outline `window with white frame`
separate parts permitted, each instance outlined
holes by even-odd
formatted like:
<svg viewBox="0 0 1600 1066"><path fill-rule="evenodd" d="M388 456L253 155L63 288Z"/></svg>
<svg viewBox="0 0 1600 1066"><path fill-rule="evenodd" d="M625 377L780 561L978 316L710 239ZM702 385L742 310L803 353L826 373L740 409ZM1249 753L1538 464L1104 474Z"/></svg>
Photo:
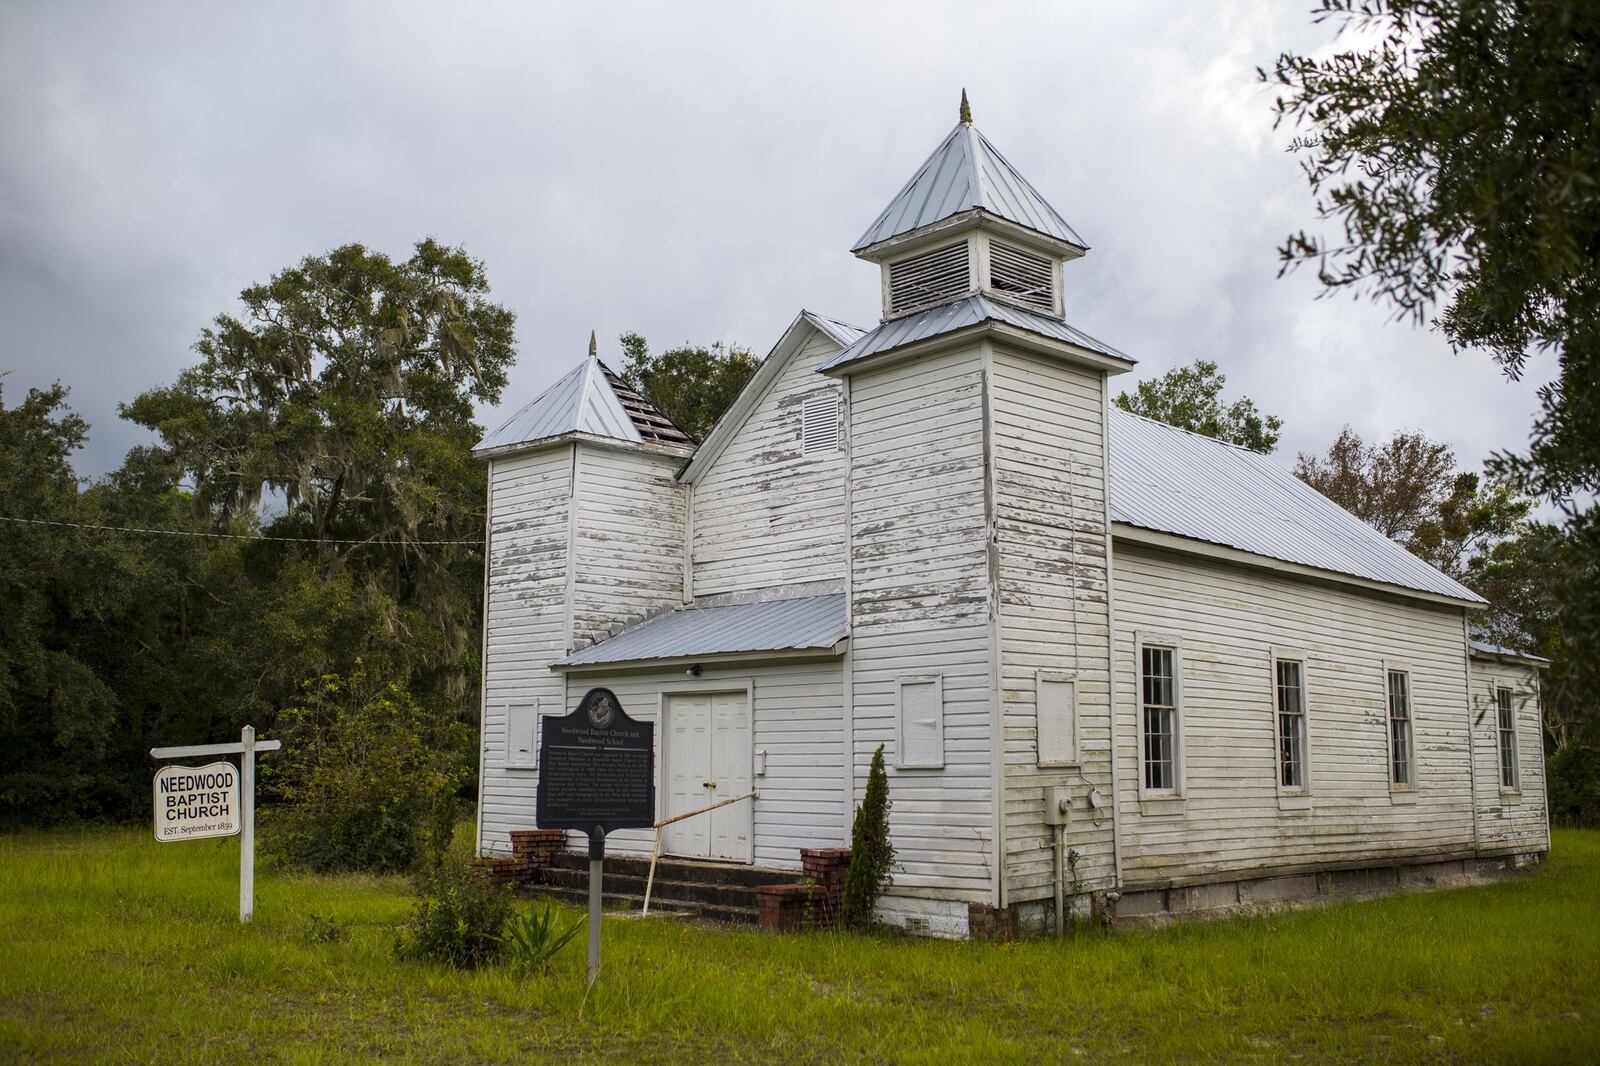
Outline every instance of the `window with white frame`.
<svg viewBox="0 0 1600 1066"><path fill-rule="evenodd" d="M1495 691L1497 715L1497 728L1501 786L1505 789L1518 789L1517 741L1513 690L1499 686Z"/></svg>
<svg viewBox="0 0 1600 1066"><path fill-rule="evenodd" d="M942 677L938 675L900 678L897 687L897 740L896 765L901 768L941 768L944 764L944 703Z"/></svg>
<svg viewBox="0 0 1600 1066"><path fill-rule="evenodd" d="M840 399L838 393L831 390L806 399L802 405L801 422L802 454L806 455L837 451L839 446Z"/></svg>
<svg viewBox="0 0 1600 1066"><path fill-rule="evenodd" d="M539 713L538 703L530 701L510 704L506 706L506 726L505 765L509 768L532 769L537 767L536 752L536 735Z"/></svg>
<svg viewBox="0 0 1600 1066"><path fill-rule="evenodd" d="M1174 793L1177 789L1178 722L1178 688L1176 672L1176 653L1175 648L1155 645L1141 645L1142 780L1147 793Z"/></svg>
<svg viewBox="0 0 1600 1066"><path fill-rule="evenodd" d="M1307 739L1304 664L1300 660L1281 658L1275 660L1275 686L1279 749L1279 783L1284 789L1301 790L1307 789Z"/></svg>
<svg viewBox="0 0 1600 1066"><path fill-rule="evenodd" d="M1390 780L1393 787L1410 787L1414 785L1414 746L1409 672L1390 669L1387 673L1387 692L1389 735Z"/></svg>

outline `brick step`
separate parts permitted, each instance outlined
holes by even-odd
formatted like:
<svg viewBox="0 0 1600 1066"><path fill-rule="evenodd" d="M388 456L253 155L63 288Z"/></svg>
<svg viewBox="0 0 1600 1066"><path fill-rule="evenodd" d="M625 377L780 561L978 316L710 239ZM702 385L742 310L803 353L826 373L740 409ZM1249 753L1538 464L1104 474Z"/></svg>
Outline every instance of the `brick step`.
<svg viewBox="0 0 1600 1066"><path fill-rule="evenodd" d="M652 906L658 900L753 909L757 906L754 886L698 881L687 881L667 876L669 872L659 867L651 890ZM582 869L564 866L553 866L545 869L534 889L559 888L583 893L585 900L589 882L589 873L586 860ZM602 882L604 895L608 900L614 896L643 898L647 881L646 875L613 871L608 859Z"/></svg>
<svg viewBox="0 0 1600 1066"><path fill-rule="evenodd" d="M757 925L758 913L754 906L746 907L703 903L681 900L661 899L652 892L651 913L662 912L727 923ZM535 895L551 897L586 908L588 900L587 881L581 888L552 884L535 885L532 890ZM613 894L607 890L603 898L603 906L608 909L641 910L643 905L643 895L629 893Z"/></svg>
<svg viewBox="0 0 1600 1066"><path fill-rule="evenodd" d="M665 881L728 885L752 888L758 885L794 883L804 877L800 870L780 870L736 864L662 858L656 865L656 880ZM650 860L646 857L607 855L604 869L608 877L613 874L643 878L648 875ZM557 869L581 870L586 876L589 867L586 851L564 851L554 856L546 871Z"/></svg>

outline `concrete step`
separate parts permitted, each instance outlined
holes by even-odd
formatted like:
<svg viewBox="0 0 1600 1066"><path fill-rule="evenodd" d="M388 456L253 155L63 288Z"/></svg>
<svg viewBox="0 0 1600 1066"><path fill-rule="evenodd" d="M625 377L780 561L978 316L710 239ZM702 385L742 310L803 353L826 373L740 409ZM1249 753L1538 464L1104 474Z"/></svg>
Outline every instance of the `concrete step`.
<svg viewBox="0 0 1600 1066"><path fill-rule="evenodd" d="M756 908L756 895L753 886L735 885L668 879L659 868L651 890L652 901L656 899L724 906ZM603 877L603 891L606 896L635 896L643 899L647 882L646 877L627 873L612 873L608 867ZM543 871L541 885L588 892L589 870L553 866Z"/></svg>
<svg viewBox="0 0 1600 1066"><path fill-rule="evenodd" d="M757 923L758 913L755 907L720 905L680 900L661 899L653 893L650 905L652 916L658 912L675 914L693 918L738 924L753 925ZM552 884L535 885L532 890L536 896L548 896L585 908L588 902L587 883L581 888ZM608 891L602 899L605 909L642 910L643 894L612 894Z"/></svg>
<svg viewBox="0 0 1600 1066"><path fill-rule="evenodd" d="M795 883L804 875L798 870L780 870L733 863L707 862L662 857L656 865L656 878L684 882L735 885L753 888L758 885ZM650 864L648 857L608 855L605 860L605 873L642 877L647 876ZM552 861L552 868L588 870L587 852L565 851L557 854Z"/></svg>

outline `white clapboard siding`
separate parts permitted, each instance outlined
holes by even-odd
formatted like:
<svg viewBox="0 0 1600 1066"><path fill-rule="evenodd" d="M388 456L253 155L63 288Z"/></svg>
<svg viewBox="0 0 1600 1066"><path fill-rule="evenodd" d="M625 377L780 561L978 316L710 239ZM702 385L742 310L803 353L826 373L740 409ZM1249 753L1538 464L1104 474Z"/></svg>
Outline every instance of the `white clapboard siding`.
<svg viewBox="0 0 1600 1066"><path fill-rule="evenodd" d="M574 528L573 641L589 643L606 635L612 626L639 618L644 613L678 605L682 601L684 516L683 486L675 480L680 458L579 444L576 523Z"/></svg>
<svg viewBox="0 0 1600 1066"><path fill-rule="evenodd" d="M1468 708L1462 610L1354 591L1118 541L1114 553L1116 700L1124 882L1129 886L1189 882L1265 872L1470 856L1474 838L1467 741ZM1181 646L1181 701L1184 798L1177 814L1141 810L1135 633L1178 639ZM1305 654L1312 800L1307 810L1279 800L1270 653L1276 644ZM1384 662L1402 663L1411 670L1417 790L1395 800L1389 786Z"/></svg>
<svg viewBox="0 0 1600 1066"><path fill-rule="evenodd" d="M490 461L489 536L485 611L485 663L481 741L483 752L480 791L480 852L509 853L509 831L534 826L534 770L506 767L506 713L508 705L533 706L542 713L558 711L563 700L563 680L548 670L548 665L565 654L569 492L574 462L574 446L566 445Z"/></svg>
<svg viewBox="0 0 1600 1066"><path fill-rule="evenodd" d="M844 452L840 435L840 447L804 453L802 431L806 401L841 396L840 382L814 373L819 364L839 351L839 345L814 330L693 489L693 592L696 597L842 577L844 572Z"/></svg>
<svg viewBox="0 0 1600 1066"><path fill-rule="evenodd" d="M899 863L890 894L986 902L993 900L993 688L981 356L976 347L853 377L848 442L851 456L851 646L854 777L858 803L875 747L884 744L892 803L891 832ZM932 675L942 678L944 766L937 769L895 769L897 689L901 678Z"/></svg>
<svg viewBox="0 0 1600 1066"><path fill-rule="evenodd" d="M833 659L822 662L766 664L756 667L707 668L691 683L703 691L724 680L741 691L747 683L753 685L753 751L766 750L766 774L751 779L760 796L752 802L754 864L771 868L800 868L800 848L848 846L839 813L844 803L842 777L838 769L844 750L841 663ZM658 755L663 745L658 718L662 693L681 689L688 680L680 669L661 671L574 675L568 682L568 711L575 709L584 692L593 687L610 687L629 716L658 723L656 740ZM618 832L607 836L607 850L612 853L649 856L654 835L644 830ZM667 800L659 778L661 766L657 757L657 797L660 810ZM574 833L574 847L583 838Z"/></svg>
<svg viewBox="0 0 1600 1066"><path fill-rule="evenodd" d="M1082 857L1069 874L1081 890L1110 887L1115 877L1109 809L1095 826L1086 800L1090 787L1112 796L1103 416L1104 373L994 347L992 359L992 426L997 508L1000 642L1004 736L1004 883L1006 904L1049 898L1054 888L1050 829L1043 821L1045 789L1067 785L1075 799L1066 840ZM1038 766L1036 680L1041 670L1072 675L1075 681L1080 765L1044 768Z"/></svg>
<svg viewBox="0 0 1600 1066"><path fill-rule="evenodd" d="M1474 766L1476 777L1480 850L1487 856L1549 850L1548 817L1538 673L1531 667L1474 658L1471 662ZM1517 731L1519 787L1515 792L1502 790L1496 695L1495 690L1502 687L1512 689Z"/></svg>

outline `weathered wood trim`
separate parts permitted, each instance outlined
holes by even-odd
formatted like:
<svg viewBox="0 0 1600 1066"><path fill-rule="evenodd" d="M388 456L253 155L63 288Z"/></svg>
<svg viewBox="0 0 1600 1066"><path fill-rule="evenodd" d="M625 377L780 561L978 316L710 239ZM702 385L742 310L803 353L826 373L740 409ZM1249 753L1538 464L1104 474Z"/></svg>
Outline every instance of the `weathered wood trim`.
<svg viewBox="0 0 1600 1066"><path fill-rule="evenodd" d="M995 906L1006 906L1008 889L1005 873L1005 725L1004 718L999 529L998 512L998 488L994 412L994 349L986 339L980 347L980 361L985 524L988 576L990 665L991 679L991 782L994 816L991 849L993 856L993 901Z"/></svg>
<svg viewBox="0 0 1600 1066"><path fill-rule="evenodd" d="M570 446L570 470L568 482L566 565L566 583L564 612L563 645L567 653L574 649L576 584L577 578L576 555L579 488L579 444L575 439Z"/></svg>
<svg viewBox="0 0 1600 1066"><path fill-rule="evenodd" d="M1180 553L1205 557L1320 582L1351 586L1401 599L1417 600L1459 608L1480 609L1488 606L1483 602L1468 601L1280 560L1213 543L1142 528L1115 521L1113 528L1114 538Z"/></svg>
<svg viewBox="0 0 1600 1066"><path fill-rule="evenodd" d="M1271 716L1274 744L1274 779L1281 810L1309 809L1314 790L1313 728L1311 667L1313 659L1305 648L1275 644L1269 648L1267 688L1269 712ZM1291 787L1283 785L1281 758L1283 740L1281 716L1278 704L1278 665L1280 660L1296 662L1300 665L1300 676L1304 735L1302 755L1303 786ZM1303 804L1291 801L1306 800Z"/></svg>
<svg viewBox="0 0 1600 1066"><path fill-rule="evenodd" d="M569 665L560 663L551 664L549 670L563 674L580 675L642 671L652 671L703 664L719 667L735 664L775 663L817 661L843 658L850 642L848 636L828 648L794 649L754 652L711 653L659 658Z"/></svg>
<svg viewBox="0 0 1600 1066"><path fill-rule="evenodd" d="M1120 889L1123 882L1122 810L1119 777L1120 752L1118 746L1119 729L1116 681L1119 672L1116 666L1118 644L1114 570L1115 566L1110 485L1109 379L1102 375L1101 428L1102 432L1101 463L1105 567L1108 674L1107 681L1109 728L1111 838L1113 877L1113 889Z"/></svg>
<svg viewBox="0 0 1600 1066"><path fill-rule="evenodd" d="M1467 719L1467 754L1469 789L1472 796L1472 835L1474 851L1481 851L1479 804L1477 800L1478 791L1474 737L1473 711L1471 695L1472 689L1472 653L1469 615L1463 610L1462 617L1463 647L1462 654L1464 678L1468 695L1464 709ZM1519 782L1521 777L1519 764Z"/></svg>
<svg viewBox="0 0 1600 1066"><path fill-rule="evenodd" d="M882 351L867 357L819 371L829 377L842 377L870 370L886 369L907 361L930 357L961 348L971 347L974 341L992 336L1017 349L1053 358L1071 364L1114 373L1128 372L1136 365L1133 360L1113 358L1077 345L1040 336L997 321L985 320L964 328Z"/></svg>
<svg viewBox="0 0 1600 1066"><path fill-rule="evenodd" d="M1083 256L1088 248L1039 233L977 207L859 249L852 254L867 261L878 262L946 239L965 230L981 227L995 231L1007 239L1051 256L1060 257L1069 261Z"/></svg>
<svg viewBox="0 0 1600 1066"><path fill-rule="evenodd" d="M1184 766L1187 745L1184 741L1185 711L1183 657L1183 640L1178 634L1136 629L1134 633L1134 652L1133 675L1135 682L1134 696L1137 780L1137 797L1141 804L1158 803L1162 814L1181 814L1186 796ZM1143 652L1147 646L1171 650L1172 656L1174 724L1173 733L1173 788L1169 790L1152 790L1147 787L1143 766L1145 746L1142 670Z"/></svg>
<svg viewBox="0 0 1600 1066"><path fill-rule="evenodd" d="M553 436L473 452L473 457L482 461L520 455L557 447L569 443L582 442L597 447L627 452L657 455L687 459L695 453L695 446L660 442L634 442L593 434L577 432L566 432Z"/></svg>
<svg viewBox="0 0 1600 1066"><path fill-rule="evenodd" d="M483 856L483 823L485 768L487 753L487 737L483 727L488 717L489 604L492 563L494 516L494 471L492 460L486 464L485 519L482 594L480 609L482 624L480 648L480 702L477 781L477 800L474 813L474 854Z"/></svg>
<svg viewBox="0 0 1600 1066"><path fill-rule="evenodd" d="M684 536L682 552L683 590L680 599L683 604L694 603L693 574L694 518L695 485L689 482L684 489Z"/></svg>
<svg viewBox="0 0 1600 1066"><path fill-rule="evenodd" d="M1416 698L1413 669L1408 661L1385 657L1381 662L1381 672L1384 714L1383 721L1387 760L1385 769L1391 803L1414 803L1421 787L1423 777L1416 725ZM1389 703L1389 673L1403 673L1406 678L1407 714L1407 728L1410 751L1410 783L1398 785L1394 779L1394 763L1392 710Z"/></svg>
<svg viewBox="0 0 1600 1066"><path fill-rule="evenodd" d="M844 416L843 521L844 555L845 563L843 580L847 632L853 632L853 526L853 433L854 421L851 400L851 379L847 378L842 381L842 401ZM841 679L843 760L843 831L846 842L852 840L855 802L855 765L854 656L847 644L843 661Z"/></svg>

